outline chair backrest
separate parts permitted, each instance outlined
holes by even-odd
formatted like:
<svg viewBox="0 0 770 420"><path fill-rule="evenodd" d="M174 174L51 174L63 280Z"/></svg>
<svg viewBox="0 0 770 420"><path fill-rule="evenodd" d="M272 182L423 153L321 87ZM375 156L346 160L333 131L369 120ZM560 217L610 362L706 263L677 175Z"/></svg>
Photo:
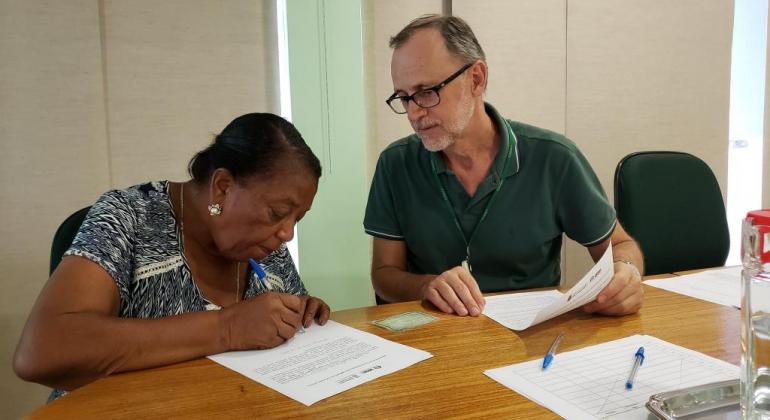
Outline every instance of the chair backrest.
<svg viewBox="0 0 770 420"><path fill-rule="evenodd" d="M622 159L616 168L614 185L615 207L619 221L640 246L645 258L645 272L650 275L700 268L723 266L727 257L730 242L724 203L717 180L708 165L700 159L688 153L659 151L633 153Z"/></svg>
<svg viewBox="0 0 770 420"><path fill-rule="evenodd" d="M376 305L382 305L392 303L390 302L389 302L380 297L379 295L375 293L375 301Z"/></svg>
<svg viewBox="0 0 770 420"><path fill-rule="evenodd" d="M70 246L89 210L89 206L75 212L63 221L55 233L52 242L50 258L50 269L49 274L53 272L60 262L64 253Z"/></svg>

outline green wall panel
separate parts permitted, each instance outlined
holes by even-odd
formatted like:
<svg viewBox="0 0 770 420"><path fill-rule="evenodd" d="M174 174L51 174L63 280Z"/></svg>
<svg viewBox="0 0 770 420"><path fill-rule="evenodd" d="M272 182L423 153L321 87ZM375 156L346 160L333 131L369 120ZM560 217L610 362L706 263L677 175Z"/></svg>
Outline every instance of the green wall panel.
<svg viewBox="0 0 770 420"><path fill-rule="evenodd" d="M298 232L301 275L311 294L321 297L335 310L365 306L372 304L369 270L369 240L363 231L362 222L368 191L366 133L365 123L361 5L359 0L321 0L317 1L287 0L287 23L292 114L293 122L322 162L323 174L312 209L299 225Z"/></svg>

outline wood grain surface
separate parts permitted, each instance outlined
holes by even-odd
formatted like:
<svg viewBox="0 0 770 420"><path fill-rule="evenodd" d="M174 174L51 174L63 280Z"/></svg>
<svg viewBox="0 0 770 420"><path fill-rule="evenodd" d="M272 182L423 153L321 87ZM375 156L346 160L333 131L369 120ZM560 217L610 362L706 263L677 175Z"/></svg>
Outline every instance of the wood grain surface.
<svg viewBox="0 0 770 420"><path fill-rule="evenodd" d="M485 376L485 370L542 357L557 333L567 331L558 351L563 352L636 334L647 334L715 357L737 365L740 359L739 331L740 323L739 310L691 298L645 285L645 303L639 314L621 317L592 316L576 310L520 332L511 331L484 316L475 318L446 315L421 302L408 302L334 312L331 317L336 321L432 353L433 357L410 367L333 396L307 407L277 392L206 359L201 359L160 368L114 375L89 384L30 414L28 419L108 418L372 418L556 418L555 414ZM391 332L373 325L369 322L407 311L424 311L437 316L439 320L409 331Z"/></svg>

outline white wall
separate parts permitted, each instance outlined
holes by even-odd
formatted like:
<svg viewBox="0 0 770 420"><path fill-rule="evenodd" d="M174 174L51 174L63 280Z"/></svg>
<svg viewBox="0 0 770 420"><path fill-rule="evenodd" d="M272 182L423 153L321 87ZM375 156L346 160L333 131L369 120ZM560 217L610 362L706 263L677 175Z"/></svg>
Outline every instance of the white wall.
<svg viewBox="0 0 770 420"><path fill-rule="evenodd" d="M58 224L70 213L93 202L107 189L158 179L186 180L186 162L234 117L248 111L278 111L272 1L234 0L222 3L203 0L126 1L98 0L0 0L0 116L0 213L3 221L0 225L0 359L0 407L7 418L17 418L43 404L49 389L17 379L11 369L12 355L31 306L47 278L51 238Z"/></svg>
<svg viewBox="0 0 770 420"><path fill-rule="evenodd" d="M460 17L468 22L485 52L489 68L489 80L485 100L491 103L507 118L532 124L561 133L565 131L566 73L566 0L517 1L491 0L480 2L472 0L453 0L452 14Z"/></svg>
<svg viewBox="0 0 770 420"><path fill-rule="evenodd" d="M0 342L0 405L8 418L17 418L45 401L48 392L44 387L19 381L12 372L11 362L16 343L33 302L48 274L48 255L53 232L66 215L81 207L108 187L106 128L97 2L90 0L64 2L54 1L20 1L1 0L0 5L0 116L0 139L2 146L0 157L0 239Z"/></svg>
<svg viewBox="0 0 770 420"><path fill-rule="evenodd" d="M566 134L577 143L591 162L611 200L613 196L613 174L618 161L628 153L643 150L674 150L690 152L702 158L713 170L725 195L728 137L730 69L733 10L732 1L712 0L682 0L674 2L663 0L577 0L568 2L567 81ZM576 278L585 270L590 262L584 251L573 244L567 248L568 276Z"/></svg>
<svg viewBox="0 0 770 420"><path fill-rule="evenodd" d="M177 180L186 179L186 160L212 140L212 136L236 116L249 112L261 111L278 112L277 72L276 48L274 44L274 12L260 1L244 1L213 2L208 0L142 0L122 1L106 0L104 10L105 68L110 154L110 166L113 185L128 186L150 179L170 176Z"/></svg>
<svg viewBox="0 0 770 420"><path fill-rule="evenodd" d="M413 19L424 14L442 12L442 0L396 0L382 1L370 0L363 3L362 11L364 46L364 60L367 112L367 124L370 135L368 142L369 177L372 176L380 152L390 143L413 133L406 117L392 112L384 101L394 92L390 71L391 50L388 45L390 37L396 35L399 30Z"/></svg>

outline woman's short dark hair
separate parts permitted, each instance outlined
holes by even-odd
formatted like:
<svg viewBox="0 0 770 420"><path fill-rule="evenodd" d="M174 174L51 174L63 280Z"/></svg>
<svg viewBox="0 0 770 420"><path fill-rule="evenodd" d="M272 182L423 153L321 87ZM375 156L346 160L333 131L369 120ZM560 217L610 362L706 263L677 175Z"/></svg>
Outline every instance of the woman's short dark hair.
<svg viewBox="0 0 770 420"><path fill-rule="evenodd" d="M251 113L240 116L229 123L207 148L198 152L188 163L188 172L196 183L206 183L214 171L219 168L227 169L237 181L255 175L269 175L274 171L284 165L301 165L317 178L321 177L321 166L319 161L297 130L291 123L276 115L268 113Z"/></svg>

